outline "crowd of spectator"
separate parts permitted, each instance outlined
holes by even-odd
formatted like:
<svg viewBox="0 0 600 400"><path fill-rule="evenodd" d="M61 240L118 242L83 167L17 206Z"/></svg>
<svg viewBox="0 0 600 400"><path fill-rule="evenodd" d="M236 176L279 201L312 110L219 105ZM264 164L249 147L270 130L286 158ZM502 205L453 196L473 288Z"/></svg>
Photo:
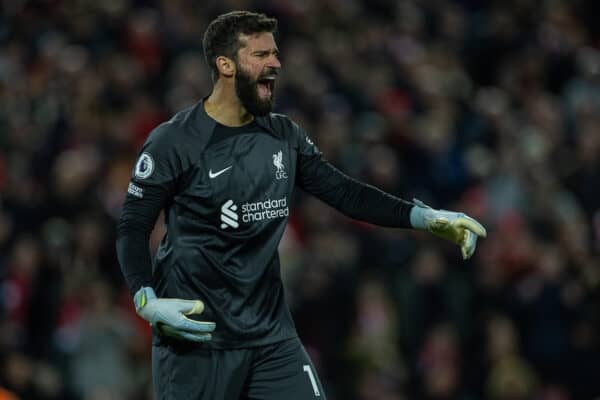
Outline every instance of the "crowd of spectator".
<svg viewBox="0 0 600 400"><path fill-rule="evenodd" d="M346 173L406 199L416 197L437 208L461 210L481 221L489 230L472 260L462 262L458 249L420 232L379 228L349 219L299 191L280 250L287 295L301 338L311 354L330 400L462 399L521 400L588 400L600 395L600 77L600 2L577 0L153 0L3 0L0 5L0 399L150 400L150 328L136 316L114 252L115 227L137 152L152 127L210 93L211 85L200 42L208 23L219 14L236 9L260 10L279 19L278 43L284 68L277 84L277 112L288 114L306 129L328 159ZM151 243L154 250L165 228L159 219Z"/></svg>

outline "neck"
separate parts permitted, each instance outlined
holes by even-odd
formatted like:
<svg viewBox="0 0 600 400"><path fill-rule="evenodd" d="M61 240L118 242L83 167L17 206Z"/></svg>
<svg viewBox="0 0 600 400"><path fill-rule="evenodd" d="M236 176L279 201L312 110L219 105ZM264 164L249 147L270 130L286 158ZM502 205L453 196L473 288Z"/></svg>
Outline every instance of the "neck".
<svg viewBox="0 0 600 400"><path fill-rule="evenodd" d="M232 82L224 82L224 78L220 78L214 86L211 94L204 103L204 107L207 114L212 118L223 125L232 127L244 125L252 121L255 117L247 111L241 103L236 93Z"/></svg>

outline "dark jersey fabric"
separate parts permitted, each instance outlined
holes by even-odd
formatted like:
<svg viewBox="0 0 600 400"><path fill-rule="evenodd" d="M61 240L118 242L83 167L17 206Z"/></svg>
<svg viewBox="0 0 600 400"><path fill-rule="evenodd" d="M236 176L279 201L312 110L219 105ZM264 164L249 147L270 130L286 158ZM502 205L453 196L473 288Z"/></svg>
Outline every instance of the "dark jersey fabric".
<svg viewBox="0 0 600 400"><path fill-rule="evenodd" d="M118 228L117 253L122 270L131 292L135 293L141 286L152 286L160 298L201 299L205 304L205 312L197 319L217 322L213 340L203 345L208 348L237 348L258 346L294 337L296 333L284 296L277 248L285 228L294 186L298 186L351 217L382 226L410 228L409 215L412 204L357 181L343 174L324 159L318 149L301 128L284 115L274 114L256 119L248 125L232 128L221 125L207 115L201 102L177 114L169 121L160 125L150 134L141 151L133 173ZM147 244L149 235L161 210L165 211L166 234L162 241L152 264Z"/></svg>

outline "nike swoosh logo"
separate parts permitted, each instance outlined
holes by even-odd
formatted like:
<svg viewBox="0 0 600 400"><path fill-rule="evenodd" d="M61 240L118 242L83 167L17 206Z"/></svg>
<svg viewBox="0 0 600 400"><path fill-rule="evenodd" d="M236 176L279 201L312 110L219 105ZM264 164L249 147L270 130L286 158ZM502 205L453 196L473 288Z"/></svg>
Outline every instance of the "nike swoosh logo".
<svg viewBox="0 0 600 400"><path fill-rule="evenodd" d="M225 172L232 168L232 166L230 166L218 171L213 173L211 169L209 171L209 178L212 179L213 179Z"/></svg>

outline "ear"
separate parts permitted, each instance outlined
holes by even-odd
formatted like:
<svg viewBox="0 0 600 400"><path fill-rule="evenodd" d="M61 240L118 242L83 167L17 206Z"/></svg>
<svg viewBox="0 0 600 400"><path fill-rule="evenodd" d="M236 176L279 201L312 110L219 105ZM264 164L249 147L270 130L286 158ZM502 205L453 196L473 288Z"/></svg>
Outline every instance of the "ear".
<svg viewBox="0 0 600 400"><path fill-rule="evenodd" d="M224 76L229 78L234 76L236 70L236 66L234 62L230 58L223 56L218 56L216 59L216 64L220 74Z"/></svg>

